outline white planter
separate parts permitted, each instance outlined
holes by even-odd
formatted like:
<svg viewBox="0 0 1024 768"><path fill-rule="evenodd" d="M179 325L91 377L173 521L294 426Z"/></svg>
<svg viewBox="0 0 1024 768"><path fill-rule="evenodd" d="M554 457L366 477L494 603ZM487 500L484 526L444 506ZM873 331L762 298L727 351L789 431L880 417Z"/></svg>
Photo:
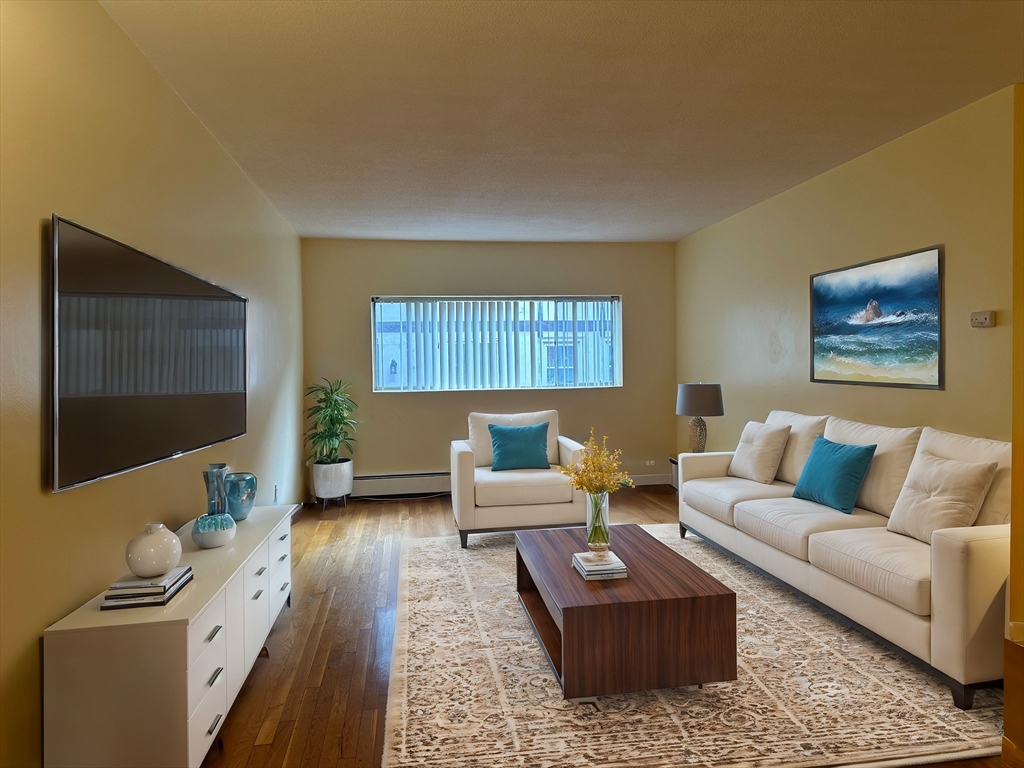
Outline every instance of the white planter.
<svg viewBox="0 0 1024 768"><path fill-rule="evenodd" d="M133 538L126 547L126 561L130 570L137 576L147 578L163 575L177 566L181 556L181 544L179 538L161 523L147 523L144 531Z"/></svg>
<svg viewBox="0 0 1024 768"><path fill-rule="evenodd" d="M342 458L338 464L313 464L313 485L314 495L319 499L335 499L345 497L351 494L353 486L353 461L348 458Z"/></svg>

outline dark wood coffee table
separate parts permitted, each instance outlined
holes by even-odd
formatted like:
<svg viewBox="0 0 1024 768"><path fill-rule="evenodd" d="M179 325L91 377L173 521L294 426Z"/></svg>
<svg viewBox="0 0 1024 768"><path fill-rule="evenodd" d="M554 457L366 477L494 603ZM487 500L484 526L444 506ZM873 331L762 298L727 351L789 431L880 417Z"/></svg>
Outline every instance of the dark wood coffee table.
<svg viewBox="0 0 1024 768"><path fill-rule="evenodd" d="M571 566L572 553L587 551L584 528L521 531L516 533L517 586L519 597L567 699L589 698L603 695L731 680L736 679L736 593L635 525L617 525L611 528L611 548L628 567L626 580L586 581Z"/></svg>

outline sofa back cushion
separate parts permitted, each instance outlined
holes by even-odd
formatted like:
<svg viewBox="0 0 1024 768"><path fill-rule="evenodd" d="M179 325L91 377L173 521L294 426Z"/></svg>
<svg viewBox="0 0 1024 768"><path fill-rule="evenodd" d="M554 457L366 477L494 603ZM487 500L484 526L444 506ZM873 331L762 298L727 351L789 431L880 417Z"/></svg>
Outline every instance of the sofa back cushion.
<svg viewBox="0 0 1024 768"><path fill-rule="evenodd" d="M547 456L550 464L555 465L559 464L558 441L558 411L548 410L539 412L512 414L504 414L470 413L468 419L469 433L468 442L474 454L474 464L478 467L490 467L493 463L492 439L487 425L493 424L505 426L513 426L534 425L548 422L547 439Z"/></svg>
<svg viewBox="0 0 1024 768"><path fill-rule="evenodd" d="M998 465L976 521L974 525L995 525L1008 523L1010 511L1011 461L1012 443L980 438L970 437L925 427L917 451L925 451L939 457L951 460L974 463L994 462Z"/></svg>
<svg viewBox="0 0 1024 768"><path fill-rule="evenodd" d="M889 517L906 479L922 432L922 427L904 428L891 428L829 417L823 436L833 442L855 445L877 445L871 464L860 490L856 506Z"/></svg>
<svg viewBox="0 0 1024 768"><path fill-rule="evenodd" d="M828 416L810 416L784 410L772 410L765 422L770 425L788 425L792 428L776 474L776 479L795 485L798 481L811 450L817 437L823 436Z"/></svg>
<svg viewBox="0 0 1024 768"><path fill-rule="evenodd" d="M919 449L915 455L906 481L890 517L887 527L889 531L913 537L930 545L932 533L939 529L967 527L974 524L997 467L997 462L975 463L944 459Z"/></svg>
<svg viewBox="0 0 1024 768"><path fill-rule="evenodd" d="M744 428L728 470L728 475L735 477L748 479L763 484L771 484L774 479L791 430L790 425L768 425L750 421Z"/></svg>

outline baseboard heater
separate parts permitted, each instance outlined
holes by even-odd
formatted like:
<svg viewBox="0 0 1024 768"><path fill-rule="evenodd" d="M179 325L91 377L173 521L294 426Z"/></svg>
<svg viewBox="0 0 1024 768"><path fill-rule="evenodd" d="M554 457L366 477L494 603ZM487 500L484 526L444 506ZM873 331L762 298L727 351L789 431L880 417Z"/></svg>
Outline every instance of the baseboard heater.
<svg viewBox="0 0 1024 768"><path fill-rule="evenodd" d="M451 489L450 472L434 472L430 473L390 474L354 477L352 497L368 497L414 494L437 493L450 493ZM671 475L667 474L633 475L634 484L638 486L646 485L667 484L671 481Z"/></svg>
<svg viewBox="0 0 1024 768"><path fill-rule="evenodd" d="M434 472L432 473L391 474L354 477L352 497L368 497L414 494L437 493L449 493L451 489L450 472Z"/></svg>

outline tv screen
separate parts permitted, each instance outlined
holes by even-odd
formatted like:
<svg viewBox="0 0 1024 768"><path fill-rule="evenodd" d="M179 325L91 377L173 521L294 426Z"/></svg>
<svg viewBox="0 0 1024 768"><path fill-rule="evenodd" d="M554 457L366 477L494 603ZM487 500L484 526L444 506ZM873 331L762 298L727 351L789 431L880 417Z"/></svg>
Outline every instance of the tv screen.
<svg viewBox="0 0 1024 768"><path fill-rule="evenodd" d="M53 488L57 492L244 435L246 430L246 299L128 246L54 215L52 221L54 272L54 367Z"/></svg>

